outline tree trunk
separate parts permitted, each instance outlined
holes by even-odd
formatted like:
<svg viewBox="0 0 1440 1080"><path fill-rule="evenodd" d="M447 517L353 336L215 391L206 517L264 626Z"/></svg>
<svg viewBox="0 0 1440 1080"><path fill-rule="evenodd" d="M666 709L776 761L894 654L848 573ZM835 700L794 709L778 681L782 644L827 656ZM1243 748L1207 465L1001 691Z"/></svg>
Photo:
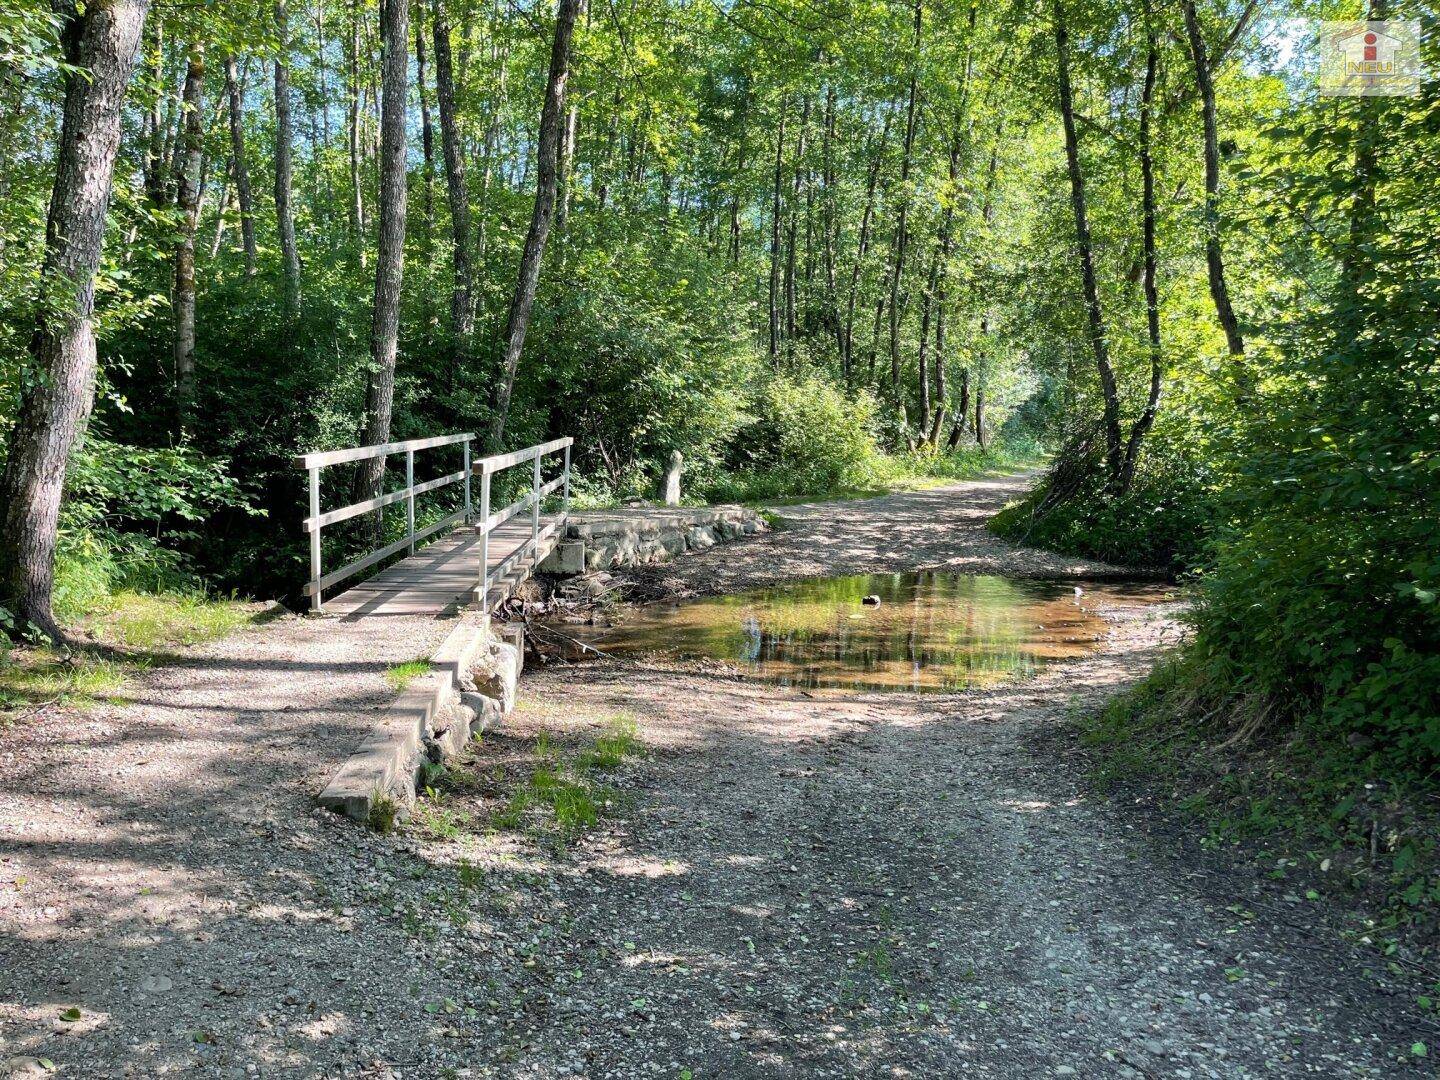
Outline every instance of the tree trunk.
<svg viewBox="0 0 1440 1080"><path fill-rule="evenodd" d="M195 268L195 238L199 215L204 124L202 115L204 71L203 45L196 43L189 50L182 100L181 143L183 149L177 184L177 203L182 219L174 260L173 297L174 323L173 353L175 384L176 431L183 436L190 416L195 383L195 315L196 293Z"/></svg>
<svg viewBox="0 0 1440 1080"><path fill-rule="evenodd" d="M414 31L417 84L421 116L421 130L424 167L423 188L424 204L425 238L427 257L433 244L434 220L434 140L426 76L426 54L423 16L424 8L423 3L416 7L416 22Z"/></svg>
<svg viewBox="0 0 1440 1080"><path fill-rule="evenodd" d="M555 227L559 233L563 235L567 226L572 190L571 180L577 148L579 111L577 104L572 104L567 113L566 121L563 127L557 180L558 190Z"/></svg>
<svg viewBox="0 0 1440 1080"><path fill-rule="evenodd" d="M274 65L274 82L276 126L275 173L275 199L279 240L285 277L285 308L293 320L299 314L301 299L301 271L296 243L292 198L293 176L292 156L293 138L288 73L288 21L285 0L276 0L275 11L280 50Z"/></svg>
<svg viewBox="0 0 1440 1080"><path fill-rule="evenodd" d="M867 177L866 198L860 226L856 258L851 270L841 351L842 369L847 387L853 378L853 334L859 282L870 243L878 180L888 139L893 113L887 108L880 136L872 155Z"/></svg>
<svg viewBox="0 0 1440 1080"><path fill-rule="evenodd" d="M1157 76L1158 52L1148 0L1146 6L1147 64L1140 111L1139 152L1142 175L1142 195L1143 285L1146 307L1147 335L1150 364L1150 382L1147 403L1140 417L1134 422L1129 438L1117 487L1118 494L1125 494L1133 481L1142 441L1152 426L1157 412L1162 389L1163 357L1158 298L1156 240L1156 207L1152 142L1153 96Z"/></svg>
<svg viewBox="0 0 1440 1080"><path fill-rule="evenodd" d="M786 336L793 350L793 342L798 335L797 268L797 235L798 215L803 179L803 162L806 151L806 135L810 112L810 101L807 95L802 102L802 109L796 137L792 187L786 234L786 261L784 275L784 297Z"/></svg>
<svg viewBox="0 0 1440 1080"><path fill-rule="evenodd" d="M834 144L836 131L837 95L833 82L827 85L823 118L821 223L822 239L822 262L825 290L824 312L826 325L835 338L837 351L843 353L843 348L837 287L835 242L836 238L836 175L834 159Z"/></svg>
<svg viewBox="0 0 1440 1080"><path fill-rule="evenodd" d="M452 233L453 284L451 299L451 319L454 365L457 373L471 357L475 310L471 261L469 206L456 105L451 50L451 33L441 0L435 0L433 11L433 32L437 95Z"/></svg>
<svg viewBox="0 0 1440 1080"><path fill-rule="evenodd" d="M1070 74L1069 39L1062 2L1057 0L1054 8L1058 66L1059 101L1063 125L1078 252L1093 355L1098 372L1104 401L1104 419L1109 477L1112 481L1118 478L1121 468L1122 440L1116 379L1111 365L1093 255L1083 174L1080 163ZM977 415L977 441L980 435ZM977 390L977 414L979 395Z"/></svg>
<svg viewBox="0 0 1440 1080"><path fill-rule="evenodd" d="M232 162L231 173L239 208L246 277L253 277L257 272L257 259L253 201L245 153L242 98L234 55L227 55L224 66L226 94L228 99Z"/></svg>
<svg viewBox="0 0 1440 1080"><path fill-rule="evenodd" d="M226 220L232 201L232 193L233 189L229 182L228 177L222 178L221 193L217 208L216 221L209 258L213 260L217 258L222 245L226 224ZM0 254L3 254L3 244L0 244Z"/></svg>
<svg viewBox="0 0 1440 1080"><path fill-rule="evenodd" d="M148 59L151 66L154 83L154 97L147 115L145 124L147 139L143 169L143 186L151 205L159 205L163 202L166 123L164 116L164 106L167 95L165 85L164 28L163 19L152 22L151 50Z"/></svg>
<svg viewBox="0 0 1440 1080"><path fill-rule="evenodd" d="M1233 360L1243 364L1244 344L1231 303L1225 274L1220 232L1219 192L1221 167L1218 140L1216 104L1211 65L1193 0L1181 0L1191 55L1196 71L1197 86L1201 95L1204 137L1205 190L1204 213L1205 249L1210 292Z"/></svg>
<svg viewBox="0 0 1440 1080"><path fill-rule="evenodd" d="M522 254L517 283L510 307L504 337L505 342L501 376L491 434L491 442L498 446L503 436L524 341L536 293L544 250L556 203L559 130L564 109L575 22L584 10L585 0L560 0L538 136L536 193L532 217Z"/></svg>
<svg viewBox="0 0 1440 1080"><path fill-rule="evenodd" d="M928 365L928 351L933 304L938 283L940 263L940 246L938 243L933 251L922 303L921 322L917 355L917 382L919 393L919 415L918 428L923 438L929 430L931 419L931 392ZM943 404L943 395L936 399Z"/></svg>
<svg viewBox="0 0 1440 1080"><path fill-rule="evenodd" d="M406 166L406 124L409 47L408 0L382 0L380 11L382 38L382 82L379 223L371 339L371 370L367 387L363 445L389 442L397 358L407 201ZM357 501L379 494L386 460L380 457L363 460L356 472L355 493ZM382 511L372 517L372 537L379 538Z"/></svg>
<svg viewBox="0 0 1440 1080"><path fill-rule="evenodd" d="M349 38L349 78L348 147L351 193L349 209L350 229L357 250L360 267L364 269L367 265L367 245L365 212L361 172L361 137L360 28L359 0L351 0L351 32Z"/></svg>
<svg viewBox="0 0 1440 1080"><path fill-rule="evenodd" d="M499 154L501 117L506 100L508 57L508 45L505 49L494 47L493 54L498 64L498 76L496 82L495 98L484 140L483 161L480 188L480 200L476 247L476 264L483 267L485 260L487 241L487 228L490 202L489 197L495 161Z"/></svg>
<svg viewBox="0 0 1440 1080"><path fill-rule="evenodd" d="M59 511L69 455L92 405L96 355L93 320L95 275L100 259L114 164L121 135L121 106L139 48L149 0L114 0L86 5L82 13L74 2L62 9L61 45L68 65L55 175L47 221L41 292L48 302L40 305L29 349L33 377L24 380L3 474L3 530L0 536L0 601L15 615L17 627L32 626L57 641L63 637L52 614L52 594Z"/></svg>
<svg viewBox="0 0 1440 1080"><path fill-rule="evenodd" d="M773 181L769 292L768 297L769 331L769 356L772 364L778 364L781 329L781 258L783 158L786 104L782 99L777 127L775 159Z"/></svg>
<svg viewBox="0 0 1440 1080"><path fill-rule="evenodd" d="M947 452L952 452L958 448L963 438L969 414L970 394L970 375L968 367L960 370L960 387L954 421L947 443ZM941 333L941 327L937 324L937 339ZM942 348L937 341L937 350Z"/></svg>
<svg viewBox="0 0 1440 1080"><path fill-rule="evenodd" d="M914 8L914 27L906 125L900 175L900 202L893 245L893 254L889 288L889 315L891 374L891 393L901 428L908 433L910 421L902 387L900 349L900 291L904 273L909 240L908 221L910 198L909 185L918 116L919 55L923 21L923 1L916 0Z"/></svg>
<svg viewBox="0 0 1440 1080"><path fill-rule="evenodd" d="M987 448L988 433L985 422L985 393L983 385L976 388L975 397L974 428L977 445L983 451Z"/></svg>

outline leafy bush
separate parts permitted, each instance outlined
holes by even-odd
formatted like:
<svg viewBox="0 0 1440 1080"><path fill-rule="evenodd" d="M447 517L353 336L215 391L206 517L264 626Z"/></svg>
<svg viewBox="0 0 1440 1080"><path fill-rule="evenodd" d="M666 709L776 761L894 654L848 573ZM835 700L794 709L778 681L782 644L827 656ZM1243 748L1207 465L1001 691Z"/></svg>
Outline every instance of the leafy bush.
<svg viewBox="0 0 1440 1080"><path fill-rule="evenodd" d="M1192 569L1203 562L1207 544L1218 523L1220 512L1201 463L1188 455L1165 449L1175 443L1152 443L1142 457L1134 481L1125 495L1116 496L1104 491L1102 469L1090 469L1081 486L1056 503L1052 498L1054 472L1024 499L1001 512L989 524L992 531L1007 539L1068 553L1092 557L1120 565L1182 570Z"/></svg>
<svg viewBox="0 0 1440 1080"><path fill-rule="evenodd" d="M197 527L219 508L256 513L223 461L203 456L185 447L154 449L125 446L92 434L75 456L68 477L56 565L55 609L61 620L71 620L102 607L113 592L126 589L141 592L195 592L202 587L186 547L198 539Z"/></svg>
<svg viewBox="0 0 1440 1080"><path fill-rule="evenodd" d="M852 399L823 377L774 375L762 386L752 407L753 418L733 439L736 449L727 463L734 475L713 480L706 494L712 501L749 500L835 492L865 488L873 484L882 458L874 435L875 401L863 393Z"/></svg>

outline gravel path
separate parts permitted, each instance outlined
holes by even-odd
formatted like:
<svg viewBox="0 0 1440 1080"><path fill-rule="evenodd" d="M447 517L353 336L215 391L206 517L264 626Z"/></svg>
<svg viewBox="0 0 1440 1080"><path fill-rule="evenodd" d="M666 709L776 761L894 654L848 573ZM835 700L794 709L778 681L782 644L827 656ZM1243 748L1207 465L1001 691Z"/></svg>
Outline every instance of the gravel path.
<svg viewBox="0 0 1440 1080"><path fill-rule="evenodd" d="M1193 858L1134 814L1092 798L1063 718L1140 676L1175 632L1172 607L1110 609L1113 631L1104 651L1004 688L950 695L801 695L685 665L597 664L526 673L515 718L476 751L481 771L530 751L541 731L562 745L629 715L647 752L615 773L615 812L563 848L532 834L468 829L378 837L313 808L312 796L386 695L384 666L429 651L448 624L394 621L362 641L295 619L237 636L149 674L126 702L81 716L56 712L0 736L0 1062L75 1076L636 1077L1430 1076L1407 1051L1425 1035L1410 992L1373 952L1353 950L1319 927L1324 913L1213 857ZM682 590L737 587L801 573L937 567L1052 575L1106 570L1011 548L983 534L979 522L1024 483L1008 479L874 500L893 524L888 533L858 504L787 509L795 529L683 560L646 583Z"/></svg>

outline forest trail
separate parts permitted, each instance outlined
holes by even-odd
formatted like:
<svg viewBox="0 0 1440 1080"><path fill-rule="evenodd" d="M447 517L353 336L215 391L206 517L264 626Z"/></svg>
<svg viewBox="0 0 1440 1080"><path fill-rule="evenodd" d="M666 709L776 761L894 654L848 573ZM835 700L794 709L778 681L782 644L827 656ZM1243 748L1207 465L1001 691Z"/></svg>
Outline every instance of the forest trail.
<svg viewBox="0 0 1440 1080"><path fill-rule="evenodd" d="M140 679L126 701L79 716L60 712L4 733L0 750L0 1058L47 1058L73 1075L520 1077L1100 1076L1179 1077L1429 1075L1403 1057L1420 1022L1378 956L1343 944L1252 873L1184 854L1133 813L1095 800L1060 721L1141 676L1176 633L1173 606L1107 610L1114 631L1100 652L999 689L951 694L800 694L685 665L599 664L527 673L514 720L477 750L481 770L527 749L542 730L563 744L627 713L649 753L614 776L618 812L562 848L516 832L412 830L380 837L313 807L313 794L389 691L384 667L428 652L451 623L382 619L363 656L324 640L323 624L291 619L205 647ZM1110 570L1011 547L983 532L984 519L1029 482L1022 476L856 502L785 508L792 528L646 572L642 585L674 592L737 588L799 574L936 568L1046 576Z"/></svg>

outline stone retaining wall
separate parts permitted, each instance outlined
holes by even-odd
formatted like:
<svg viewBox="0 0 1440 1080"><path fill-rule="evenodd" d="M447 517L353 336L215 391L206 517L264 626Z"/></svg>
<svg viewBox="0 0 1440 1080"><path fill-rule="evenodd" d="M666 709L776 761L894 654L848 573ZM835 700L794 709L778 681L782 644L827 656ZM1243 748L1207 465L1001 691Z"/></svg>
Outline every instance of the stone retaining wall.
<svg viewBox="0 0 1440 1080"><path fill-rule="evenodd" d="M570 575L620 567L665 562L682 553L707 549L715 544L762 532L767 528L764 519L752 508L727 505L701 508L656 507L646 506L572 514L556 547L540 567L541 572Z"/></svg>

